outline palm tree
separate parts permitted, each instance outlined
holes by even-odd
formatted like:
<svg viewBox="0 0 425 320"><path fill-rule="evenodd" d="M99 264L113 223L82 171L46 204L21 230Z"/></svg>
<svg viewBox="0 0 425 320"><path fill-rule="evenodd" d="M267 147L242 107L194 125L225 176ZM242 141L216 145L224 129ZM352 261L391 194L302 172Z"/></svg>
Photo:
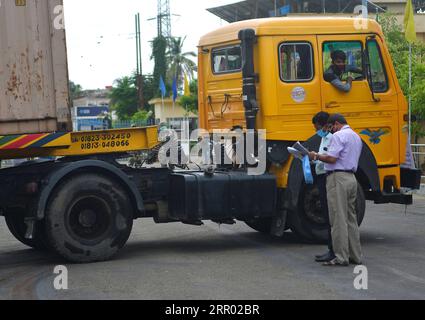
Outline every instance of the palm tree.
<svg viewBox="0 0 425 320"><path fill-rule="evenodd" d="M177 37L170 39L168 49L166 53L169 69L167 75L169 82L172 82L175 76L177 80L177 84L178 88L182 88L184 79L183 74L188 75L190 81L194 78L194 74L197 70L196 63L188 57L196 57L196 52L182 52L183 48L184 42L186 38Z"/></svg>

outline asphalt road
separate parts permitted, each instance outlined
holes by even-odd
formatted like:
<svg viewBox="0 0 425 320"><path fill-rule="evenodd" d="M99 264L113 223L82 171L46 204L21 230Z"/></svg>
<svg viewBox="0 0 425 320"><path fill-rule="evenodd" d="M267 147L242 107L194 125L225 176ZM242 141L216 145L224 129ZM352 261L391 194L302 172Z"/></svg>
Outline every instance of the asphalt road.
<svg viewBox="0 0 425 320"><path fill-rule="evenodd" d="M67 265L69 279L68 290L58 291L54 289L54 267L65 263L59 258L31 250L20 244L10 235L3 220L0 216L0 299L141 299L145 300L204 299L236 300L331 299L425 299L425 198L416 198L415 205L408 208L406 215L404 205L368 205L366 218L361 230L363 247L365 256L364 263L368 270L368 290L356 290L353 284L355 277L354 266L333 268L321 266L313 261L313 255L326 251L323 246L303 243L291 233L287 233L283 239L272 239L253 231L242 223L232 226L220 226L210 222L200 228L180 224L156 225L149 220L140 220L135 223L133 233L127 245L113 261L102 263L82 265Z"/></svg>

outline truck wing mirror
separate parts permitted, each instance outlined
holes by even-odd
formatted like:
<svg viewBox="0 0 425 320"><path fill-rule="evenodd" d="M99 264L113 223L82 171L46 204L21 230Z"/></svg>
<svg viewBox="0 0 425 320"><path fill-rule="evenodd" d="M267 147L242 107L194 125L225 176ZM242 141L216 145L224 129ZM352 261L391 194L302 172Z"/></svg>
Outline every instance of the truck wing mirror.
<svg viewBox="0 0 425 320"><path fill-rule="evenodd" d="M376 35L371 35L366 38L366 44L364 52L363 52L366 69L366 75L371 92L373 101L378 102L381 100L377 97L375 95L373 84L373 76L371 68L370 57L369 51L368 48L368 43L372 40L376 39Z"/></svg>

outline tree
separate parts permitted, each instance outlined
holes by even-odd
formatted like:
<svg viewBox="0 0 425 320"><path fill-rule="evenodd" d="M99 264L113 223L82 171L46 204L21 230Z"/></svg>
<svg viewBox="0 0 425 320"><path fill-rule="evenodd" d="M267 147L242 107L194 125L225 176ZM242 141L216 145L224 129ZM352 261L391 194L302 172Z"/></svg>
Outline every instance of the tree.
<svg viewBox="0 0 425 320"><path fill-rule="evenodd" d="M407 97L411 93L412 101L412 113L419 120L425 120L425 44L418 42L414 43L412 47L413 60L412 73L412 88L409 92L409 45L405 38L402 27L398 22L394 15L387 13L379 17L379 21L382 27L398 78L403 91ZM420 138L425 136L425 128L418 123L414 123L412 130L412 134L416 142Z"/></svg>
<svg viewBox="0 0 425 320"><path fill-rule="evenodd" d="M154 96L157 97L161 95L159 89L160 77L162 76L163 79L166 80L167 68L166 49L167 51L167 41L165 37L159 36L153 40L152 45L152 53L151 60L154 59L154 64L153 81L156 86L156 88Z"/></svg>
<svg viewBox="0 0 425 320"><path fill-rule="evenodd" d="M120 120L129 120L139 111L138 106L138 99L137 76L135 72L131 76L127 76L116 80L113 88L109 96L111 99L111 106L112 110L116 111L117 115ZM152 110L148 102L155 97L157 89L153 81L153 77L150 75L146 75L142 76L145 102L144 109L146 113Z"/></svg>
<svg viewBox="0 0 425 320"><path fill-rule="evenodd" d="M179 99L178 104L182 106L187 112L191 112L197 114L198 112L198 84L197 80L193 80L190 84L190 96L183 96Z"/></svg>
<svg viewBox="0 0 425 320"><path fill-rule="evenodd" d="M134 114L131 119L133 123L141 122L145 122L151 118L152 118L153 114L153 112L152 111L148 111L142 110L144 111L139 111Z"/></svg>
<svg viewBox="0 0 425 320"><path fill-rule="evenodd" d="M72 81L69 81L69 91L71 100L77 99L81 94L83 90L81 85L77 84Z"/></svg>
<svg viewBox="0 0 425 320"><path fill-rule="evenodd" d="M177 80L177 84L178 88L182 88L184 79L184 74L188 75L188 76L191 81L194 77L194 74L197 70L196 63L191 60L190 57L196 57L196 52L183 52L183 47L185 38L177 37L170 39L169 47L166 54L168 65L169 63L169 68L167 76L168 82L172 83L175 76Z"/></svg>
<svg viewBox="0 0 425 320"><path fill-rule="evenodd" d="M143 85L144 97L145 103L144 110L149 111L153 107L149 105L149 101L156 97L157 92L158 88L158 83L155 83L154 78L152 75L143 75Z"/></svg>
<svg viewBox="0 0 425 320"><path fill-rule="evenodd" d="M138 92L137 88L135 84L136 80L134 76L126 76L115 81L111 93L110 92L111 106L112 110L116 111L117 115L120 120L127 120L131 118L138 110Z"/></svg>

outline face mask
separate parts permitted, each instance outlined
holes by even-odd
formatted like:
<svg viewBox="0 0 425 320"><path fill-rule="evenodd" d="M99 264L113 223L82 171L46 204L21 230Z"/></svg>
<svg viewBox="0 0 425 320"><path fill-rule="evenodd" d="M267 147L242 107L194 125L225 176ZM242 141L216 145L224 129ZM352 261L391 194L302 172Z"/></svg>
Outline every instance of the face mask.
<svg viewBox="0 0 425 320"><path fill-rule="evenodd" d="M317 130L317 135L322 138L326 137L329 133L328 131L320 130L318 132Z"/></svg>

